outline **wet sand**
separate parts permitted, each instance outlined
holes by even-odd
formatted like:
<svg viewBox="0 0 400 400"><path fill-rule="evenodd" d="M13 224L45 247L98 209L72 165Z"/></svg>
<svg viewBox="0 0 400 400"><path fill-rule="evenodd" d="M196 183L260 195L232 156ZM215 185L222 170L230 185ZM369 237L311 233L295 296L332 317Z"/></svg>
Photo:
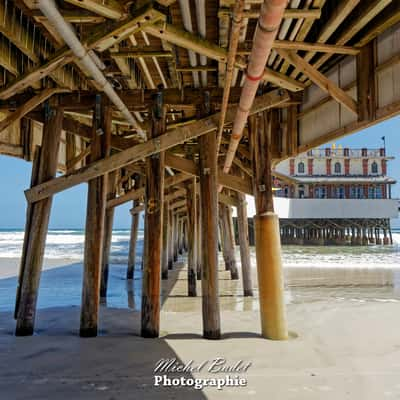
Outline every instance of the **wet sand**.
<svg viewBox="0 0 400 400"><path fill-rule="evenodd" d="M10 296L16 278L8 275L0 280L0 349L0 392L5 399L108 399L239 399L243 398L288 400L339 399L363 400L400 399L400 324L397 319L399 312L398 270L374 268L351 270L342 269L290 268L285 270L287 285L286 295L291 339L286 342L277 342L261 339L257 298L244 298L241 294L241 282L229 280L229 274L220 266L220 293L223 339L219 341L206 341L201 338L201 298L186 298L186 270L181 266L172 271L169 281L163 283L163 302L161 316L161 338L154 340L140 338L140 270L132 285L126 285L124 278L125 266L112 265L110 277L110 289L107 304L101 307L100 336L92 339L78 338L80 296L81 264L54 268L47 262L48 268L43 274L41 292L41 307L38 312L35 337L17 338L13 336L14 322L7 305L6 296ZM176 358L184 363L193 360L197 363L223 356L232 364L240 359L252 363L247 372L240 375L247 379L247 387L222 389L210 388L200 391L185 387L175 388L155 388L153 369L160 358ZM192 373L194 377L211 376L204 372Z"/></svg>

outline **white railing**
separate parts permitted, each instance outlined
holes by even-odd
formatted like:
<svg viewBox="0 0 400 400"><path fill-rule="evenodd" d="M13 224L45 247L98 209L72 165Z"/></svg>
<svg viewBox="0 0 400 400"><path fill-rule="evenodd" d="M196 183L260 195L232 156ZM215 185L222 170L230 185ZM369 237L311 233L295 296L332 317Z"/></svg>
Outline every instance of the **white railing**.
<svg viewBox="0 0 400 400"><path fill-rule="evenodd" d="M379 157L384 156L384 151L380 149L357 149L337 148L335 149L329 148L327 149L313 149L305 153L309 156L318 157L360 157Z"/></svg>

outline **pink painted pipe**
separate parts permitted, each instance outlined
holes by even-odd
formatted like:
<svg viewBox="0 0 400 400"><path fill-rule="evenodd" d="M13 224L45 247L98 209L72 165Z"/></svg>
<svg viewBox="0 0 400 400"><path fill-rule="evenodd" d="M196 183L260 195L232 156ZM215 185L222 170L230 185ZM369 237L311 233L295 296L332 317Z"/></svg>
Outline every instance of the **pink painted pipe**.
<svg viewBox="0 0 400 400"><path fill-rule="evenodd" d="M289 0L265 0L262 5L257 27L254 37L252 50L250 55L244 84L242 90L238 108L235 118L230 142L224 165L224 172L228 173L230 169L246 123L249 112L255 98L259 83L262 78L269 55L283 17L283 14Z"/></svg>

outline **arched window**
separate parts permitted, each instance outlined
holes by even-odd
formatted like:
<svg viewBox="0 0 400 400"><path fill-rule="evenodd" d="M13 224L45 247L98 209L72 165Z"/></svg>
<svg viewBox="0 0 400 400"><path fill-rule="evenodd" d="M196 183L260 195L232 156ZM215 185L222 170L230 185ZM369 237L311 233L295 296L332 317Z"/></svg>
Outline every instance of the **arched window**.
<svg viewBox="0 0 400 400"><path fill-rule="evenodd" d="M305 171L305 166L303 162L300 162L298 165L298 173L304 173Z"/></svg>
<svg viewBox="0 0 400 400"><path fill-rule="evenodd" d="M337 161L334 165L334 171L336 174L340 174L341 172L341 164L338 162Z"/></svg>
<svg viewBox="0 0 400 400"><path fill-rule="evenodd" d="M371 165L371 172L374 174L378 173L378 164L374 161Z"/></svg>

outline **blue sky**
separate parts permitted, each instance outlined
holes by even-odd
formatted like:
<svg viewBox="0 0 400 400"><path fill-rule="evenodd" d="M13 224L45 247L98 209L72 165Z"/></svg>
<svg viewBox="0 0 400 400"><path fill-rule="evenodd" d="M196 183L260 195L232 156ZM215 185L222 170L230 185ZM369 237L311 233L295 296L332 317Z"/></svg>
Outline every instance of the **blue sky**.
<svg viewBox="0 0 400 400"><path fill-rule="evenodd" d="M0 229L9 228L23 228L25 223L25 215L26 203L23 191L29 186L30 178L31 164L22 160L0 155L0 183L1 187L0 204ZM398 116L350 136L340 139L334 143L351 148L378 148L382 146L381 136L386 136L387 155L392 155L397 158L388 164L388 174L400 182L400 116ZM83 184L55 196L51 215L50 228L54 229L73 228L83 228L85 223L87 185ZM130 227L130 213L131 203L116 208L114 227L122 229ZM394 198L400 198L400 184L398 183L392 192Z"/></svg>

